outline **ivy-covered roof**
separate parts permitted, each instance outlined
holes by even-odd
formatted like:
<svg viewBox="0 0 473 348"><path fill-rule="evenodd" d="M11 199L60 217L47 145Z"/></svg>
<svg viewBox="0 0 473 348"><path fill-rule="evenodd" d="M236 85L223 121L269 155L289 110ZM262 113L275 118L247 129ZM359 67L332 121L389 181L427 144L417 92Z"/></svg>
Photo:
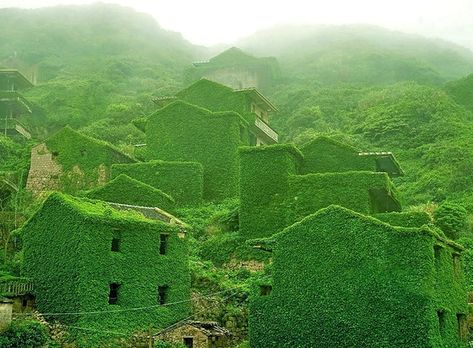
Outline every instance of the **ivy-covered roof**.
<svg viewBox="0 0 473 348"><path fill-rule="evenodd" d="M363 221L367 224L382 226L386 227L388 233L393 233L408 234L417 233L430 235L434 237L438 240L458 250L463 250L462 246L446 238L433 229L426 226L418 227L408 227L394 226L373 217L364 215L343 207L335 205L330 205L329 207L323 208L288 227L270 237L248 240L247 244L256 248L268 251L272 251L274 247L277 247L277 240L282 237L289 234L289 235L298 230L298 225L305 225L324 216L329 216L333 219L334 223L348 219L359 219ZM318 238L321 236L317 236L317 231L314 231L314 238ZM295 235L291 238L297 239L297 235Z"/></svg>
<svg viewBox="0 0 473 348"><path fill-rule="evenodd" d="M174 208L175 202L171 196L164 192L147 184L132 178L124 174L121 174L104 185L90 191L86 195L86 197L100 200L108 202L118 203L148 207L159 207L165 210L171 210Z"/></svg>

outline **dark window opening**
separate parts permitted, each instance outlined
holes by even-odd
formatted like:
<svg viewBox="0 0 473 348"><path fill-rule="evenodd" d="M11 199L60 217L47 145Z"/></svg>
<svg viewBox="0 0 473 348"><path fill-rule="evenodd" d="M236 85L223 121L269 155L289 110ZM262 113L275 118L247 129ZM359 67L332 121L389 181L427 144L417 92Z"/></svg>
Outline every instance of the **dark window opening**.
<svg viewBox="0 0 473 348"><path fill-rule="evenodd" d="M164 234L161 234L160 237L160 254L162 255L166 255L167 251L168 243L168 235Z"/></svg>
<svg viewBox="0 0 473 348"><path fill-rule="evenodd" d="M434 253L435 261L438 262L440 261L441 251L442 247L438 245L434 245Z"/></svg>
<svg viewBox="0 0 473 348"><path fill-rule="evenodd" d="M113 231L113 233L111 245L111 251L115 252L119 252L120 250L120 246L121 236L119 231Z"/></svg>
<svg viewBox="0 0 473 348"><path fill-rule="evenodd" d="M120 285L116 283L111 283L110 285L109 300L109 304L113 304L113 305L117 304L118 300L118 292Z"/></svg>
<svg viewBox="0 0 473 348"><path fill-rule="evenodd" d="M468 336L468 327L466 317L466 315L461 313L459 313L455 316L457 316L458 332L458 336L462 341L466 341L466 340Z"/></svg>
<svg viewBox="0 0 473 348"><path fill-rule="evenodd" d="M23 297L22 300L22 306L23 308L27 307L28 303L28 301L27 297Z"/></svg>
<svg viewBox="0 0 473 348"><path fill-rule="evenodd" d="M452 260L453 264L454 274L455 276L459 276L460 272L461 263L460 260L460 255L458 254L453 254L452 256Z"/></svg>
<svg viewBox="0 0 473 348"><path fill-rule="evenodd" d="M193 348L193 337L184 337L183 340L184 346L187 348Z"/></svg>
<svg viewBox="0 0 473 348"><path fill-rule="evenodd" d="M163 286L158 286L158 302L161 306L162 305L166 304L167 300L168 291L169 287L165 285Z"/></svg>
<svg viewBox="0 0 473 348"><path fill-rule="evenodd" d="M260 288L260 295L263 296L267 296L271 294L272 290L272 286L270 285L261 285Z"/></svg>
<svg viewBox="0 0 473 348"><path fill-rule="evenodd" d="M118 252L119 252L120 246L120 240L117 238L113 238L112 240L111 251Z"/></svg>
<svg viewBox="0 0 473 348"><path fill-rule="evenodd" d="M445 312L441 310L440 309L437 313L439 324L439 331L442 336L446 335L445 334L446 318Z"/></svg>

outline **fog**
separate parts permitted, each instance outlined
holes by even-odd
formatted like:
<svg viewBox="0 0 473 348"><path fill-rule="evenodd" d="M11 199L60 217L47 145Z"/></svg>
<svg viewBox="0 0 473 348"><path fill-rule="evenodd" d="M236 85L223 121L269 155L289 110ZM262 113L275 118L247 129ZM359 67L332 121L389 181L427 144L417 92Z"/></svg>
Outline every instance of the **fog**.
<svg viewBox="0 0 473 348"><path fill-rule="evenodd" d="M182 33L185 38L193 43L209 46L221 43L231 43L256 31L283 24L351 24L358 23L379 25L391 29L445 39L473 49L473 0L310 0L293 0L289 1L251 0L226 1L218 0L108 0L101 2L121 4L152 15L163 28ZM98 2L89 0L0 0L0 8L9 7L35 8L63 4L84 4Z"/></svg>

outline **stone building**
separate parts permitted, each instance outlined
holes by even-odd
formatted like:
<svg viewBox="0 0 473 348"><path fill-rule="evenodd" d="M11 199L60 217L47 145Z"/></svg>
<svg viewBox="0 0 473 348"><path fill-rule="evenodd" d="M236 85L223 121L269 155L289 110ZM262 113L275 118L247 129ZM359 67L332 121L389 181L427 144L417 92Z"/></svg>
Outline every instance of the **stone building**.
<svg viewBox="0 0 473 348"><path fill-rule="evenodd" d="M163 341L174 344L182 344L187 348L221 348L228 347L230 342L229 341L231 334L228 330L220 326L215 322L184 321L161 332L156 338Z"/></svg>
<svg viewBox="0 0 473 348"><path fill-rule="evenodd" d="M253 88L264 89L270 86L279 78L280 72L278 63L276 59L271 57L258 58L250 55L235 47L233 47L206 61L194 62L192 67L186 71L186 78L189 83L202 78L214 81L235 89Z"/></svg>
<svg viewBox="0 0 473 348"><path fill-rule="evenodd" d="M110 179L110 166L115 163L132 163L136 161L109 144L84 135L67 127L66 127L51 136L43 143L36 145L31 152L31 161L26 188L37 196L47 192L57 190L73 194L79 190L90 189L105 183Z"/></svg>
<svg viewBox="0 0 473 348"><path fill-rule="evenodd" d="M21 136L30 139L31 135L24 125L19 120L20 116L27 114L31 114L32 112L30 103L18 92L21 90L31 88L33 85L26 77L17 70L13 69L0 69L0 131L6 136Z"/></svg>
<svg viewBox="0 0 473 348"><path fill-rule="evenodd" d="M320 138L302 146L301 150L291 145L275 145L263 147L248 147L240 149L240 233L245 239L267 237L318 210L332 204L337 204L367 215L402 210L396 192L390 177L404 174L391 153L371 153L367 154L330 139Z"/></svg>
<svg viewBox="0 0 473 348"><path fill-rule="evenodd" d="M330 206L310 215L269 238L250 241L256 247L271 252L273 261L271 277L260 283L260 288L255 290L250 300L249 335L251 348L276 347L413 347L466 347L467 334L467 304L460 259L463 248L444 237L440 231L422 225L422 219L418 220L417 227L397 227L338 206ZM401 220L410 218L408 212L401 217L397 216L398 224L405 225ZM388 221L392 213L379 216Z"/></svg>
<svg viewBox="0 0 473 348"><path fill-rule="evenodd" d="M103 202L77 198L54 192L45 201L42 206L22 228L24 260L24 275L32 279L37 309L43 313L78 313L74 316L47 315L46 319L87 328L98 327L102 330L115 330L128 333L149 328L161 329L186 317L190 311L190 276L188 263L186 235L180 224L173 225L149 218L133 210L123 209L119 211ZM101 313L96 315L81 314L90 312Z"/></svg>
<svg viewBox="0 0 473 348"><path fill-rule="evenodd" d="M176 161L200 163L203 167L203 200L219 200L237 196L239 168L238 148L243 145L252 146L277 143L278 135L269 125L269 113L277 110L271 102L255 89L237 91L212 81L202 79L178 93L171 99L161 99L157 101L162 107L149 117L146 127L147 143L147 157L151 160Z"/></svg>

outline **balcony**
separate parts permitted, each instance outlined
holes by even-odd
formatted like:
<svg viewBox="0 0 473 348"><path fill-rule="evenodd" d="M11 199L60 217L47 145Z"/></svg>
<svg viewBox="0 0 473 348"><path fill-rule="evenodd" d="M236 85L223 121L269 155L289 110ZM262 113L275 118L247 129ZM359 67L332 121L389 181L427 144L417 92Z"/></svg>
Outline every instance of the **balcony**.
<svg viewBox="0 0 473 348"><path fill-rule="evenodd" d="M17 120L13 118L2 118L4 119L0 119L0 132L4 134L5 135L14 135L19 134L26 138L27 139L31 139L31 135L21 123Z"/></svg>
<svg viewBox="0 0 473 348"><path fill-rule="evenodd" d="M260 133L263 133L266 137L270 139L271 140L267 142L269 143L278 143L278 134L268 125L262 120L258 117L256 117L254 125Z"/></svg>
<svg viewBox="0 0 473 348"><path fill-rule="evenodd" d="M8 281L0 282L0 295L5 296L18 296L27 294L32 293L33 289L33 285L32 281L26 280L10 280Z"/></svg>

